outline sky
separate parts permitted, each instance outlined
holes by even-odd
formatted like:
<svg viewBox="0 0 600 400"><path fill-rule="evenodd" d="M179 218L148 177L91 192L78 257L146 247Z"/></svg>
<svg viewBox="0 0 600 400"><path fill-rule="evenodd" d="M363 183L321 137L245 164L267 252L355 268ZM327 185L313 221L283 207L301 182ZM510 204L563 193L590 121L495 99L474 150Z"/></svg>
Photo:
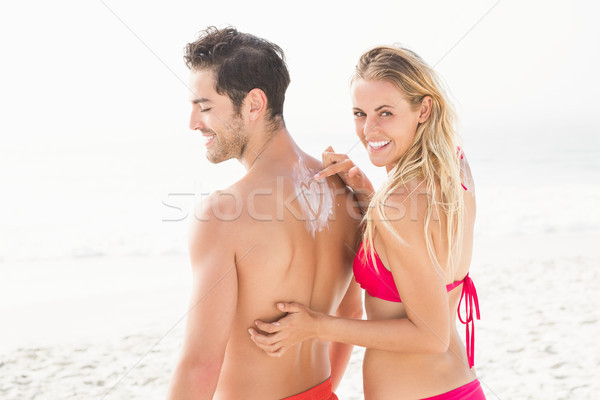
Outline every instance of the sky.
<svg viewBox="0 0 600 400"><path fill-rule="evenodd" d="M104 140L125 135L140 138L161 130L181 132L187 128L188 99L187 88L188 72L182 61L183 47L208 25L223 26L231 24L240 30L264 37L280 45L286 53L292 78L286 101L286 120L292 133L351 131L348 80L360 54L373 45L400 43L413 49L435 67L445 80L455 101L463 125L480 127L522 120L544 124L546 120L593 122L599 79L597 75L600 53L598 24L594 20L600 7L592 1L513 1L343 2L236 2L177 1L171 2L124 1L59 1L10 2L2 5L1 30L3 59L2 74L2 140L20 144L39 142L52 145Z"/></svg>
<svg viewBox="0 0 600 400"><path fill-rule="evenodd" d="M466 143L486 144L489 158L499 158L528 141L520 156L528 157L538 143L551 136L561 145L584 149L591 143L572 137L577 132L600 132L597 110L600 87L600 26L597 22L600 6L592 1L384 1L380 2L174 1L59 0L51 2L37 0L25 2L3 2L0 8L0 39L2 59L0 66L0 185L5 193L0 198L0 217L20 227L22 218L55 224L99 219L93 209L111 203L110 213L119 210L122 219L140 196L151 196L156 205L169 194L212 190L241 175L244 170L234 161L215 167L205 160L202 138L188 129L189 104L188 71L183 62L183 47L208 26L233 26L277 43L285 51L292 81L287 93L284 114L288 129L300 146L317 157L327 145L363 161L367 160L354 135L348 81L360 54L375 45L400 43L421 55L443 78L460 117L459 130ZM49 207L53 213L39 211Z"/></svg>

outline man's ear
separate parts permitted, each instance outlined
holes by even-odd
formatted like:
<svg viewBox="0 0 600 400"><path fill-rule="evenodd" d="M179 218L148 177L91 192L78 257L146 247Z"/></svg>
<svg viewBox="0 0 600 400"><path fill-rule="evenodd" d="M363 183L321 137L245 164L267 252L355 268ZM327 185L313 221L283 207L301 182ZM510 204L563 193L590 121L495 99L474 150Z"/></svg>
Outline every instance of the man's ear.
<svg viewBox="0 0 600 400"><path fill-rule="evenodd" d="M245 103L247 107L249 120L254 121L260 118L260 116L264 114L267 108L268 101L266 95L263 90L257 88L253 88L246 96Z"/></svg>
<svg viewBox="0 0 600 400"><path fill-rule="evenodd" d="M422 101L420 108L420 113L418 121L419 123L423 123L424 122L428 119L431 112L432 106L432 100L431 96L425 96Z"/></svg>

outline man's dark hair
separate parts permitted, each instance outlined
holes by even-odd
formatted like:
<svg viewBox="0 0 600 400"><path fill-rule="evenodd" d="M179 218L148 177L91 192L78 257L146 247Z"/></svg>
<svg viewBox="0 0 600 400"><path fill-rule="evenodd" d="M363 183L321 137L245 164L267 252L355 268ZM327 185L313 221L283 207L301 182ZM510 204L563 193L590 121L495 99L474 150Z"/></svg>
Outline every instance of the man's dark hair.
<svg viewBox="0 0 600 400"><path fill-rule="evenodd" d="M273 121L278 115L283 122L283 105L285 97L285 93L290 81L283 51L279 46L264 39L245 33L239 32L233 27L219 29L215 27L209 27L200 33L199 39L186 45L184 58L187 66L192 70L211 69L215 74L217 93L227 95L231 100L236 111L239 112L244 99L250 90L258 88L265 92L268 102L267 110L271 113L269 117Z"/></svg>

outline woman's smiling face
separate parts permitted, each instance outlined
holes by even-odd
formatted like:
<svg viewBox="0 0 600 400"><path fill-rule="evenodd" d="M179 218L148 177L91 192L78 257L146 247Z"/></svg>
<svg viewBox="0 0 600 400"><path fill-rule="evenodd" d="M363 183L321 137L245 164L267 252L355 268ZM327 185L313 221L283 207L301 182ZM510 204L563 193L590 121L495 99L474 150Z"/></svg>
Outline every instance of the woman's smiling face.
<svg viewBox="0 0 600 400"><path fill-rule="evenodd" d="M394 167L402 155L406 152L413 142L419 122L423 122L427 116L423 117L423 107L414 108L404 97L399 89L391 83L386 81L357 79L352 83L351 92L355 122L356 133L366 148L371 162L376 166L385 166L388 172Z"/></svg>

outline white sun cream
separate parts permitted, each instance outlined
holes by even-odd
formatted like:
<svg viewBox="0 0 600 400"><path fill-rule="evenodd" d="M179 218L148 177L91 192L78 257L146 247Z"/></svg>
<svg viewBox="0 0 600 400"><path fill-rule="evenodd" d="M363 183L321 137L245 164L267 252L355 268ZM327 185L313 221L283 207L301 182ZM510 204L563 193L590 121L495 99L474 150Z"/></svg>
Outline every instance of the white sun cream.
<svg viewBox="0 0 600 400"><path fill-rule="evenodd" d="M293 185L297 202L301 209L301 214L300 218L304 219L307 231L314 237L316 233L329 228L329 219L333 216L334 210L334 188L329 187L326 179L316 180L312 177L319 171L310 170L306 165L300 156L298 162L294 168Z"/></svg>

